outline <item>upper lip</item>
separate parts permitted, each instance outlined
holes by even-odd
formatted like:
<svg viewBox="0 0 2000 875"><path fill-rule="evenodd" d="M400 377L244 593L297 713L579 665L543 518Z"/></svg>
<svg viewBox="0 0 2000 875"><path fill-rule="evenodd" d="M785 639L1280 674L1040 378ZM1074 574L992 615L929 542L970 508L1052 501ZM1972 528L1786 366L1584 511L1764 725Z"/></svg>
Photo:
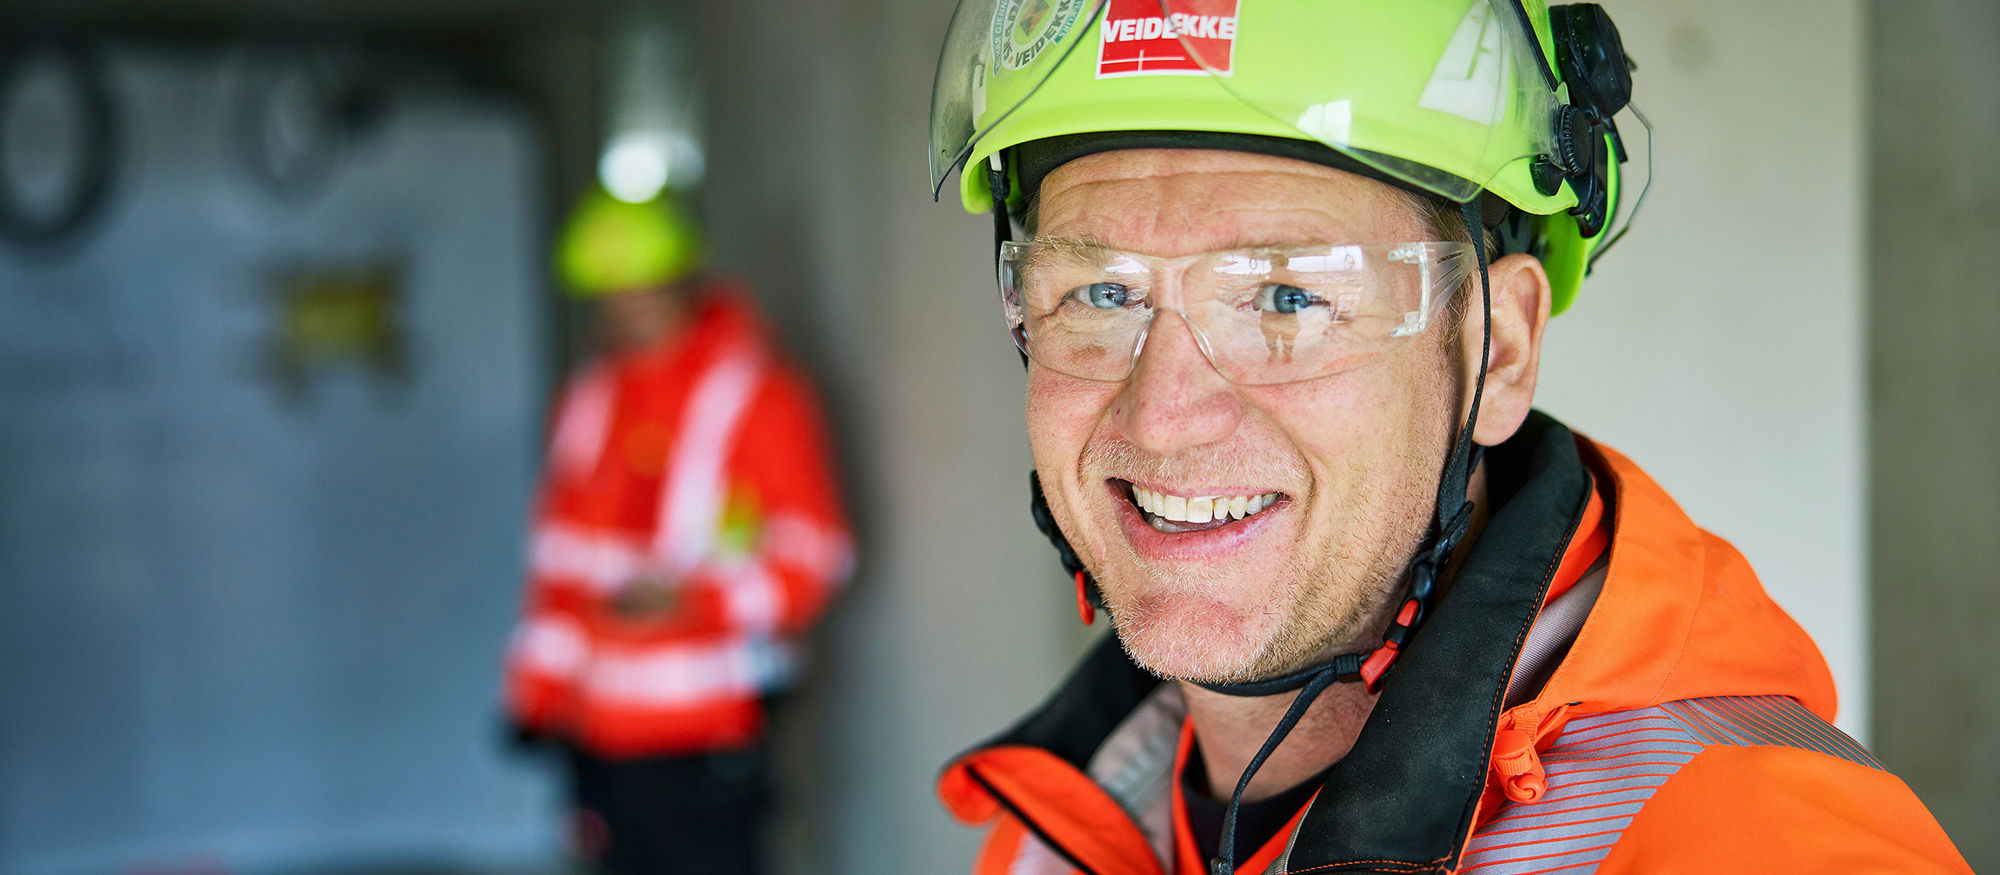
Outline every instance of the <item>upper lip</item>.
<svg viewBox="0 0 2000 875"><path fill-rule="evenodd" d="M1165 494L1190 497L1227 496L1252 496L1272 493L1289 494L1283 489L1259 486L1166 485L1158 483L1124 478L1109 478L1109 482L1125 487L1138 487Z"/></svg>

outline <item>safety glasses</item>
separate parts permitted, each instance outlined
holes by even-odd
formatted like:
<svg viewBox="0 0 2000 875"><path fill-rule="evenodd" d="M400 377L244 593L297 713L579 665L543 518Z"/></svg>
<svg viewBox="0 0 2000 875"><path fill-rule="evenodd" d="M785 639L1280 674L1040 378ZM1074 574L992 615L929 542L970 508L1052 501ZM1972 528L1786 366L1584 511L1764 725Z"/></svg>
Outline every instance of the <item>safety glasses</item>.
<svg viewBox="0 0 2000 875"><path fill-rule="evenodd" d="M998 275L1004 313L1017 347L1039 365L1070 376L1095 381L1121 382L1131 376L1156 318L1170 312L1185 320L1204 356L1225 379L1239 385L1273 385L1323 377L1363 365L1425 331L1452 296L1476 270L1475 252L1469 244L1442 242L1322 244L1228 250L1165 258L1104 248L1089 240L1045 237L1002 245Z"/></svg>

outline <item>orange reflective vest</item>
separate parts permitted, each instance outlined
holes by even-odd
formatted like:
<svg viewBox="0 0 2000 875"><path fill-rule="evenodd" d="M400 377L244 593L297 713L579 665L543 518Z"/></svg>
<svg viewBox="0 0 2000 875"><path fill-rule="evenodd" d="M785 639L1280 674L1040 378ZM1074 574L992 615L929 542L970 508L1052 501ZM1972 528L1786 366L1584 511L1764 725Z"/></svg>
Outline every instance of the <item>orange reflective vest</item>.
<svg viewBox="0 0 2000 875"><path fill-rule="evenodd" d="M1909 788L1831 724L1836 702L1831 676L1811 639L1764 593L1744 559L1724 541L1700 529L1634 464L1537 413L1517 437L1486 455L1494 511L1433 613L1392 670L1360 736L1301 811L1265 847L1239 849L1240 873L1501 873L1970 872L1963 859ZM1177 687L1144 674L1108 636L1049 701L1015 727L950 763L938 784L947 808L965 822L992 824L976 873L1197 874L1207 867L1192 847L1178 776L1192 738Z"/></svg>
<svg viewBox="0 0 2000 875"><path fill-rule="evenodd" d="M571 380L559 398L531 534L526 604L508 656L507 699L512 718L529 730L564 737L603 757L670 755L744 747L756 741L764 725L763 699L793 672L793 646L852 568L852 548L832 479L823 422L805 383L773 354L748 300L736 290L712 287L696 298L686 327L648 349L592 363ZM641 579L671 586L673 608L660 616L627 617L612 609L613 599Z"/></svg>

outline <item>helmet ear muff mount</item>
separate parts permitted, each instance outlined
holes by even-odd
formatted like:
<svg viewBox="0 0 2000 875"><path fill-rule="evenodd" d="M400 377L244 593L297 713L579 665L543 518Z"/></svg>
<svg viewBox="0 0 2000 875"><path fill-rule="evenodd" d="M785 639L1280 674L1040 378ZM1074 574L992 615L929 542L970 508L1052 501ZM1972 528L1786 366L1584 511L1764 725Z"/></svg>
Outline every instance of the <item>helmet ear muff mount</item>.
<svg viewBox="0 0 2000 875"><path fill-rule="evenodd" d="M1596 237L1609 224L1613 210L1610 175L1613 159L1622 162L1625 156L1613 117L1631 101L1630 67L1616 26L1602 6L1592 2L1550 7L1550 30L1561 80L1568 88L1569 103L1558 108L1553 120L1555 153L1536 163L1532 173L1537 189L1552 196L1567 181L1579 200L1572 210L1584 238Z"/></svg>

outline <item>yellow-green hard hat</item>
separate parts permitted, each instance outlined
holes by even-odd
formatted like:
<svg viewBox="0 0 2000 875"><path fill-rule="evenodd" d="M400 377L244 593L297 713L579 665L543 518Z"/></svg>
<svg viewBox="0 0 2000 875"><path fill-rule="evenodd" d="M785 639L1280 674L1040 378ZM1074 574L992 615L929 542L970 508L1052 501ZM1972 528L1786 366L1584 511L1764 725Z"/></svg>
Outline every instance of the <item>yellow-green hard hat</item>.
<svg viewBox="0 0 2000 875"><path fill-rule="evenodd" d="M1574 298L1592 250L1605 238L1602 215L1586 229L1568 212L1580 202L1574 178L1550 171L1549 156L1576 152L1566 138L1581 130L1608 140L1591 148L1612 212L1616 207L1618 162L1608 129L1562 124L1577 96L1559 82L1558 46L1544 0L960 0L946 37L933 90L930 163L933 193L961 166L961 199L970 212L991 209L987 163L1000 154L1012 208L1023 194L1019 147L1107 134L1207 133L1304 142L1376 177L1453 202L1468 203L1491 194L1530 216L1535 250L1550 272L1557 312Z"/></svg>
<svg viewBox="0 0 2000 875"><path fill-rule="evenodd" d="M695 272L702 263L701 233L692 219L671 195L664 194L646 203L627 203L598 188L585 196L572 213L559 238L556 258L558 271L566 288L577 297L593 297L652 289L681 280Z"/></svg>

